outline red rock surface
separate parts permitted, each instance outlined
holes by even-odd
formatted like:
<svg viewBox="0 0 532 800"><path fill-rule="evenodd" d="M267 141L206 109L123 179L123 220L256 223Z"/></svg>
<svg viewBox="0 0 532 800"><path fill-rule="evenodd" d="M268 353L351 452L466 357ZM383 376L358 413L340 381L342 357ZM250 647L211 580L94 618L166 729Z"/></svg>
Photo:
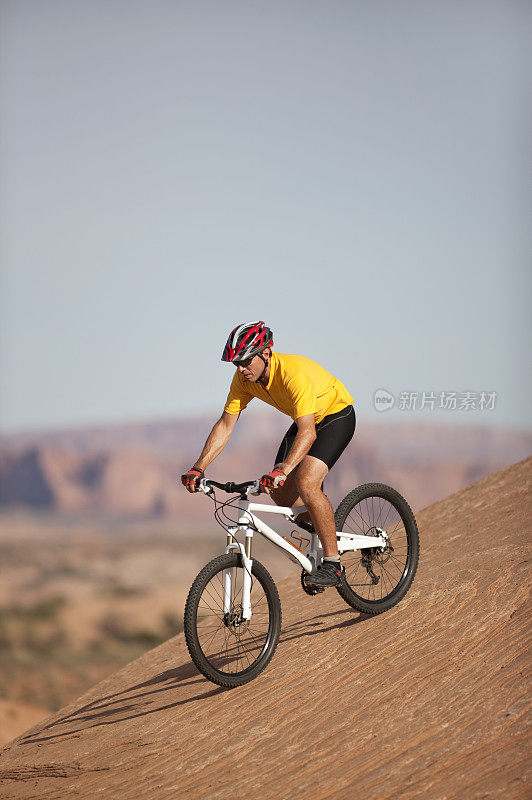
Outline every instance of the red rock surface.
<svg viewBox="0 0 532 800"><path fill-rule="evenodd" d="M73 797L129 800L254 798L282 800L292 798L390 800L394 799L530 798L527 722L530 707L528 642L530 502L531 458L484 479L418 513L421 545L420 567L413 586L404 601L384 615L368 618L349 609L333 589L313 599L301 593L297 571L280 584L284 618L280 644L268 669L252 683L231 691L221 690L201 677L190 662L182 634L147 653L5 747L0 758L0 798L46 800Z"/></svg>

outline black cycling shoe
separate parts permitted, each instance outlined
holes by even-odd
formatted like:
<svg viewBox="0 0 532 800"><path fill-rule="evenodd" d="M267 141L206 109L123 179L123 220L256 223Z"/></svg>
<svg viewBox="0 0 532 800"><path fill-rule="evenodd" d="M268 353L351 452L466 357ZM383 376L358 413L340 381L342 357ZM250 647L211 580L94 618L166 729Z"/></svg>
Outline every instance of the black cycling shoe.
<svg viewBox="0 0 532 800"><path fill-rule="evenodd" d="M316 587L331 587L340 585L342 580L342 569L339 563L330 562L324 561L318 568L316 572L305 577L305 582L306 586L311 588Z"/></svg>

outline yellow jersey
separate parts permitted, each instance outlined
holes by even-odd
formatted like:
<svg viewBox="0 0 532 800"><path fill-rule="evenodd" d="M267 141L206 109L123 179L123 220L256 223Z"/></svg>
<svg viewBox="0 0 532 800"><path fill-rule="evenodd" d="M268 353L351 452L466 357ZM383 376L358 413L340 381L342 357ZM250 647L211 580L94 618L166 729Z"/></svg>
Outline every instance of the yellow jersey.
<svg viewBox="0 0 532 800"><path fill-rule="evenodd" d="M272 350L269 379L266 387L258 382L249 382L244 380L240 372L236 371L231 384L224 411L235 416L245 408L255 396L294 419L313 413L316 424L328 415L336 413L354 402L352 397L342 382L317 363L305 356L278 353Z"/></svg>

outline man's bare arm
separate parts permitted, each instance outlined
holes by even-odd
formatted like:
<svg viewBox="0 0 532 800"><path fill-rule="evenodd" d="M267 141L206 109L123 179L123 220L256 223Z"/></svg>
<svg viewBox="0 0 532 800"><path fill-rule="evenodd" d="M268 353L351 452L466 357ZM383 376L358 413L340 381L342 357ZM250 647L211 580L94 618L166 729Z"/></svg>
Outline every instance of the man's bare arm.
<svg viewBox="0 0 532 800"><path fill-rule="evenodd" d="M285 474L289 474L300 462L308 452L316 438L316 431L315 427L314 414L309 414L296 419L298 430L291 448L287 456L283 462L274 466L282 470Z"/></svg>
<svg viewBox="0 0 532 800"><path fill-rule="evenodd" d="M229 414L224 411L220 419L216 422L211 431L204 446L200 456L193 465L204 471L222 451L230 438L240 414L236 415Z"/></svg>

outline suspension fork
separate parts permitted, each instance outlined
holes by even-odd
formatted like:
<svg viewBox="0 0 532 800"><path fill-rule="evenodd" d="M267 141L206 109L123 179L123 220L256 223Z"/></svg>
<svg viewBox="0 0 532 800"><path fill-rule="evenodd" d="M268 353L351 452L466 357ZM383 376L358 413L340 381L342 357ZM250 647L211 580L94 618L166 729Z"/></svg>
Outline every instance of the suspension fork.
<svg viewBox="0 0 532 800"><path fill-rule="evenodd" d="M253 563L251 558L252 550L253 531L248 527L246 534L245 554L242 558L244 568L243 581L243 588L242 593L243 597L242 601L243 611L243 619L250 620L252 615L251 604L251 597L250 599L252 580L251 572Z"/></svg>
<svg viewBox="0 0 532 800"><path fill-rule="evenodd" d="M242 595L242 616L244 620L250 620L252 616L251 601L250 597L252 581L252 546L253 530L246 525L246 541L245 546L236 541L233 536L232 531L235 532L237 528L232 528L228 529L226 552L238 551L242 560L243 570ZM231 612L233 583L234 579L234 568L229 568L224 571L224 586L223 609L224 615Z"/></svg>

